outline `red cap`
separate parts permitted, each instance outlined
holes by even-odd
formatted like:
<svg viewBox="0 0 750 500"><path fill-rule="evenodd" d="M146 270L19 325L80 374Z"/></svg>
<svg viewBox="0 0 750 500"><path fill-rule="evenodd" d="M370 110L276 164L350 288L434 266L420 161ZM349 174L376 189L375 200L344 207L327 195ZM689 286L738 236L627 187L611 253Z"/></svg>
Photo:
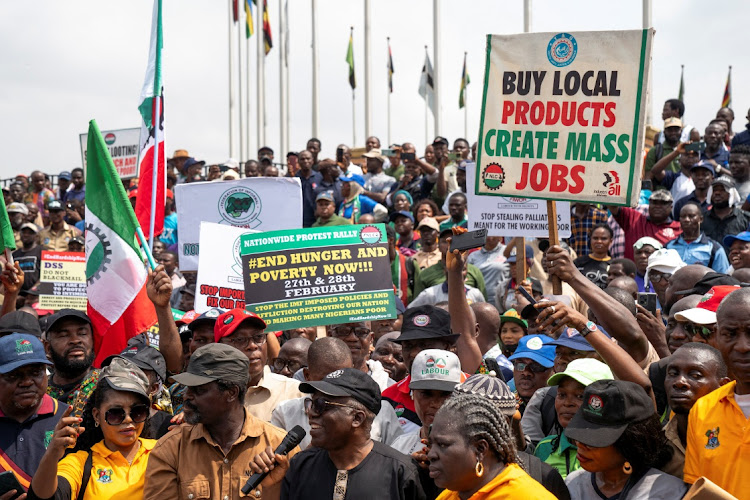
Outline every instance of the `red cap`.
<svg viewBox="0 0 750 500"><path fill-rule="evenodd" d="M166 189L166 198L173 199L174 199L174 195L171 189Z"/></svg>
<svg viewBox="0 0 750 500"><path fill-rule="evenodd" d="M219 342L220 339L230 335L245 321L252 321L254 325L265 330L267 326L264 320L255 314L242 308L236 308L225 312L217 318L214 326L215 342Z"/></svg>
<svg viewBox="0 0 750 500"><path fill-rule="evenodd" d="M180 319L175 322L178 326L183 324L185 325L190 324L193 320L199 316L199 315L195 310L191 310L187 312Z"/></svg>
<svg viewBox="0 0 750 500"><path fill-rule="evenodd" d="M128 194L128 198L133 198L137 197L138 191L137 189L131 189Z"/></svg>
<svg viewBox="0 0 750 500"><path fill-rule="evenodd" d="M699 303L696 307L701 309L705 309L714 312L716 312L722 300L729 294L740 288L739 286L727 285L713 286L701 299Z"/></svg>

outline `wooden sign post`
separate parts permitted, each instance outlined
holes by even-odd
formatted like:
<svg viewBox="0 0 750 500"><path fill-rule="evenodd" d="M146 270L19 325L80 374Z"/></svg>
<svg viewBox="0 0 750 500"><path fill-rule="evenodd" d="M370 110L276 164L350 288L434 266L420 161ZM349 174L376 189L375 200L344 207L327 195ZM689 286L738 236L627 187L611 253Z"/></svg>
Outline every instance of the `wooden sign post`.
<svg viewBox="0 0 750 500"><path fill-rule="evenodd" d="M549 241L550 247L554 245L559 245L559 240L557 222L557 211L556 202L553 200L547 200L547 215L549 231ZM558 295L562 295L562 284L560 278L555 275L549 276L553 286L553 294Z"/></svg>

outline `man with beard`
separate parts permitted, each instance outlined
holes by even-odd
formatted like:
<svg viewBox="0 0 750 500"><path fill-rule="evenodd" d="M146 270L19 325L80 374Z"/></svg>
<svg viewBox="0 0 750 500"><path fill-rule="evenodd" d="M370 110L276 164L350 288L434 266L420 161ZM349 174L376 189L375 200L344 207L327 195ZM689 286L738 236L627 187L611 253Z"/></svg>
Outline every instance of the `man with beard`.
<svg viewBox="0 0 750 500"><path fill-rule="evenodd" d="M715 166L727 166L729 158L729 150L725 147L723 142L724 134L724 129L720 120L714 120L711 121L704 131L704 139L706 146L705 150L701 154L701 159L709 162Z"/></svg>
<svg viewBox="0 0 750 500"><path fill-rule="evenodd" d="M743 210L738 206L730 206L730 196L731 190L735 188L735 182L730 176L720 176L712 182L711 209L707 211L704 217L702 228L703 232L710 238L719 242L723 242L725 235L734 235L746 230L750 224L750 213ZM724 246L726 252L729 253L730 247Z"/></svg>
<svg viewBox="0 0 750 500"><path fill-rule="evenodd" d="M163 437L153 449L149 458L144 489L144 500L157 500L176 498L185 500L210 497L237 500L241 497L240 490L250 474L248 466L256 455L268 449L274 450L284 438L285 432L254 417L244 406L245 394L250 374L250 363L243 353L229 345L213 343L197 349L192 355L186 371L174 377L176 381L187 387L183 409L186 423ZM279 499L281 478L268 476L258 488L250 493L251 498ZM286 462L287 457L276 455L278 463ZM296 448L288 454L293 455L300 450Z"/></svg>
<svg viewBox="0 0 750 500"><path fill-rule="evenodd" d="M46 366L51 364L47 359L42 344L38 338L27 334L14 333L0 338L0 448L2 455L0 462L0 472L12 471L22 486L28 488L56 425L68 409L67 405L59 403L45 393L47 386ZM11 494L0 498L11 498Z"/></svg>
<svg viewBox="0 0 750 500"><path fill-rule="evenodd" d="M72 416L80 417L91 393L96 389L99 378L99 370L91 366L95 358L92 324L88 316L81 311L70 309L63 309L51 316L48 322L44 344L45 351L53 363L52 374L47 389L47 393L54 398L73 407Z"/></svg>
<svg viewBox="0 0 750 500"><path fill-rule="evenodd" d="M390 340L396 339L400 335L400 331L392 331L383 335L377 340L374 350L371 355L371 359L379 361L392 380L402 380L407 374L406 365L403 358L402 349L401 345Z"/></svg>
<svg viewBox="0 0 750 500"><path fill-rule="evenodd" d="M390 378L380 362L370 359L368 360L373 340L373 334L366 322L331 325L327 327L327 335L342 340L350 348L354 368L358 369L367 374L375 381L382 392L396 382Z"/></svg>

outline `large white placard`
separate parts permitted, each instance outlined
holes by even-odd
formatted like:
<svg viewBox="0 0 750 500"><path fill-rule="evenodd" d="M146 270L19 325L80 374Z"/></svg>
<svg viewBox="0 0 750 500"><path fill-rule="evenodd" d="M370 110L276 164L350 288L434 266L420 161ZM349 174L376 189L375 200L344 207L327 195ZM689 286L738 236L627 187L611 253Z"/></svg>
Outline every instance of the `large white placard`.
<svg viewBox="0 0 750 500"><path fill-rule="evenodd" d="M140 132L140 128L128 128L130 129L109 130L101 131L113 162L121 179L128 179L138 177L138 163ZM82 158L82 167L86 170L86 153L88 133L84 133L79 135Z"/></svg>
<svg viewBox="0 0 750 500"><path fill-rule="evenodd" d="M302 228L302 198L301 185L298 178L266 178L260 177L230 181L202 182L177 185L175 191L178 219L178 240L180 269L190 271L198 269L200 245L200 225L202 221L260 231Z"/></svg>

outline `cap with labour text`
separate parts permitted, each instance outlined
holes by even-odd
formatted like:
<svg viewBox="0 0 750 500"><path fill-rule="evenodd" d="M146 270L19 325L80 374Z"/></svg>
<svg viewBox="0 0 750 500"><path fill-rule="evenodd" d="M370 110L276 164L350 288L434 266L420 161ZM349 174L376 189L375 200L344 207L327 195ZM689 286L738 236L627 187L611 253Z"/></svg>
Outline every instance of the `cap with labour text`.
<svg viewBox="0 0 750 500"><path fill-rule="evenodd" d="M414 359L410 373L411 375L409 389L430 390L435 390L447 392L451 392L462 381L462 374L460 362L456 354L448 351L437 349L427 349L418 353Z"/></svg>

